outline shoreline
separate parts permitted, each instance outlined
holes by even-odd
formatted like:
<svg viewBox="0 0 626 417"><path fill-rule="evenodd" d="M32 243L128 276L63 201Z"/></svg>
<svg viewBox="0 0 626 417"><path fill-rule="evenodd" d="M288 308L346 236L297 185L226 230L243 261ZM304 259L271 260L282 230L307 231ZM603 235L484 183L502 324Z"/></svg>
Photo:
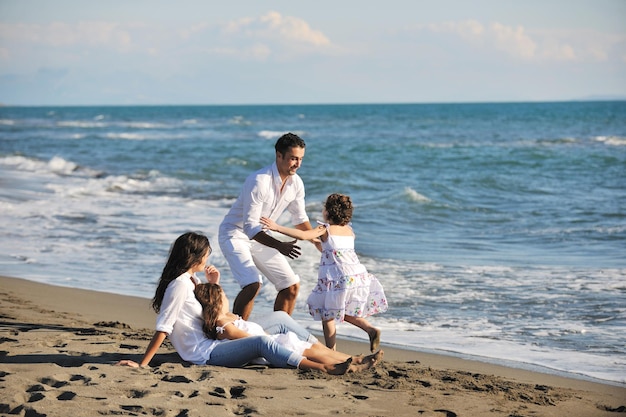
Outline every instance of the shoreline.
<svg viewBox="0 0 626 417"><path fill-rule="evenodd" d="M162 347L151 369L134 370L110 365L118 359L141 357L154 330L155 313L149 308L149 299L45 284L27 280L0 276L1 315L0 372L5 374L0 380L0 412L43 405L50 410L47 415L63 415L63 409L73 401L53 401L45 394L58 388L44 386L41 401L32 401L33 395L25 393L48 378L45 373L74 373L78 367L85 376L91 367L105 367L112 378L125 381L128 385L137 386L137 378L151 380L165 369L186 375L204 371L215 375L216 380L239 374L252 387L271 389L288 381L289 390L311 394L311 385L328 387L332 391L363 391L355 401L367 410L385 405L392 408L388 415L402 415L410 410L414 416L419 409L429 410L430 404L440 404L432 412L446 409L454 415L479 416L502 415L503 410L541 410L540 415L578 415L562 411L586 409L593 417L626 413L626 386L610 381L598 381L540 372L484 362L476 359L407 349L381 343L386 355L382 364L371 370L338 378L299 370L269 368L257 370L184 365L171 348ZM366 342L339 339L338 349L350 354L367 353ZM68 382L76 399L89 390L87 385L82 387L74 386L70 377ZM283 395L284 406L277 403L275 410L291 410L294 405ZM511 398L509 384L521 393ZM407 392L418 396L414 403L405 396ZM205 380L196 382L201 387L211 385ZM222 405L238 400L229 397ZM24 397L22 405L14 399ZM450 392L454 393L456 399L450 398ZM262 395L257 402L264 403ZM318 387L312 391L325 391ZM275 406L267 404L265 410Z"/></svg>

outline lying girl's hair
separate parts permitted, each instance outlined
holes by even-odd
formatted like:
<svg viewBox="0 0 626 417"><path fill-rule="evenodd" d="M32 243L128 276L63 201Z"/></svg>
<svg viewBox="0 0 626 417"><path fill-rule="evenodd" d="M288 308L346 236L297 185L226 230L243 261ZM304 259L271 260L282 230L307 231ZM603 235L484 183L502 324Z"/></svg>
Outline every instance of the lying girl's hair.
<svg viewBox="0 0 626 417"><path fill-rule="evenodd" d="M202 306L203 310L202 315L204 323L203 324L203 330L206 336L211 339L217 340L217 321L222 309L222 288L218 284L208 283L204 283L196 285L194 292L195 296Z"/></svg>

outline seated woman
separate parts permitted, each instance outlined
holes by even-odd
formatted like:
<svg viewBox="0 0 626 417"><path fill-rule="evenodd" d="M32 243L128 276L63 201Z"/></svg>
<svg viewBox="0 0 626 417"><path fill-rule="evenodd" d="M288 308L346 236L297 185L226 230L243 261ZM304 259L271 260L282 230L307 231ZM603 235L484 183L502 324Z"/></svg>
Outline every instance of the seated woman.
<svg viewBox="0 0 626 417"><path fill-rule="evenodd" d="M203 330L205 324L202 306L196 298L194 291L200 281L194 274L204 270L208 283L219 284L220 272L213 266L206 266L211 249L207 236L198 233L190 232L179 236L170 249L170 254L162 273L152 304L153 308L158 314L155 333L140 363L128 360L121 360L118 364L132 367L147 366L167 336L183 360L196 364L205 364L230 367L241 367L259 357L265 358L273 367L299 367L303 369L315 369L332 374L342 374L349 371L356 371L373 366L382 356L382 351L364 358L337 353L324 359L324 363L307 358L282 345L270 335L281 333L293 332L299 340L322 346L313 336L284 312L274 312L265 316L259 324L267 334L263 335L240 334L240 337L233 340L208 338ZM318 348L308 348L317 352Z"/></svg>

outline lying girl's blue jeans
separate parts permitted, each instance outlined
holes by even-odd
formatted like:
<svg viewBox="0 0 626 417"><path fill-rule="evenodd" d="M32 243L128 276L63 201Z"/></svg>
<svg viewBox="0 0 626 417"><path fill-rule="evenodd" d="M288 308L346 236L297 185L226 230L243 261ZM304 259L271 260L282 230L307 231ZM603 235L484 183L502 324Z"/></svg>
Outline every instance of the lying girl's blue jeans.
<svg viewBox="0 0 626 417"><path fill-rule="evenodd" d="M301 325L293 319L290 315L283 311L275 311L269 314L266 314L259 318L255 318L255 322L262 326L266 333L271 334L287 333L289 331L295 333L299 339L309 342L313 344L318 342L318 339L314 336Z"/></svg>
<svg viewBox="0 0 626 417"><path fill-rule="evenodd" d="M274 366L279 367L298 366L303 357L277 343L271 338L267 336L252 336L240 339L224 341L216 345L211 353L207 364L212 365L230 367L240 367L259 357L263 357ZM257 321L268 334L285 333L291 331L301 339L315 344L318 340L288 315L284 312L272 312Z"/></svg>

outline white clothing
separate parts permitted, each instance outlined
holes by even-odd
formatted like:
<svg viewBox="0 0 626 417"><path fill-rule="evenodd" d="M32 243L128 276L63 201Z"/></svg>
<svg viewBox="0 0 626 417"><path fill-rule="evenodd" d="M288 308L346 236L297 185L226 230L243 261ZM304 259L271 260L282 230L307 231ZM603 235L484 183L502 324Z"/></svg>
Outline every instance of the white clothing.
<svg viewBox="0 0 626 417"><path fill-rule="evenodd" d="M297 173L286 178L284 187L281 194L282 181L276 163L273 164L255 172L247 177L240 194L220 225L220 229L230 236L236 231L242 232L250 239L263 230L260 220L261 217L266 217L276 221L286 209L290 212L292 223L296 225L309 221L305 208L305 194L304 185Z"/></svg>
<svg viewBox="0 0 626 417"><path fill-rule="evenodd" d="M318 283L313 289L307 300L309 311L315 320L324 321L334 319L340 322L344 321L345 315L357 317L366 317L387 311L388 307L387 300L382 286L375 275L368 272L365 266L361 264L354 248L355 235L334 235L330 233L330 224L322 223L327 231L327 239L322 242L322 250L318 273Z"/></svg>
<svg viewBox="0 0 626 417"><path fill-rule="evenodd" d="M198 278L189 273L184 273L170 283L166 289L160 311L157 317L156 330L165 332L176 350L183 360L196 364L206 364L209 359L211 352L220 341L207 338L203 331L202 306L197 300L194 293L195 285L201 282Z"/></svg>
<svg viewBox="0 0 626 417"><path fill-rule="evenodd" d="M262 244L253 240L249 240L245 234L236 232L235 235L225 240L220 240L219 242L222 252L228 263L232 273L241 288L253 283L262 283L262 276L265 276L274 286L278 292L300 282L299 276L294 272L289 264L288 259L277 250Z"/></svg>
<svg viewBox="0 0 626 417"><path fill-rule="evenodd" d="M260 222L261 216L277 221L286 209L291 215L291 221L295 226L309 221L305 208L305 193L303 181L297 174L287 177L283 186L276 163L273 164L255 172L246 179L240 194L220 225L219 230L219 244L234 276L241 287L262 281L259 271L270 280L279 291L299 282L299 278L293 271L286 258L276 250L251 239L264 229Z"/></svg>
<svg viewBox="0 0 626 417"><path fill-rule="evenodd" d="M294 332L290 331L283 333L268 335L263 328L263 327L256 323L244 320L240 316L237 319L222 326L217 326L216 329L217 333L223 333L227 325L231 324L251 335L257 335L255 336L265 335L269 336L282 346L296 353L300 356L303 356L305 350L311 348L312 344L311 342L300 340Z"/></svg>

